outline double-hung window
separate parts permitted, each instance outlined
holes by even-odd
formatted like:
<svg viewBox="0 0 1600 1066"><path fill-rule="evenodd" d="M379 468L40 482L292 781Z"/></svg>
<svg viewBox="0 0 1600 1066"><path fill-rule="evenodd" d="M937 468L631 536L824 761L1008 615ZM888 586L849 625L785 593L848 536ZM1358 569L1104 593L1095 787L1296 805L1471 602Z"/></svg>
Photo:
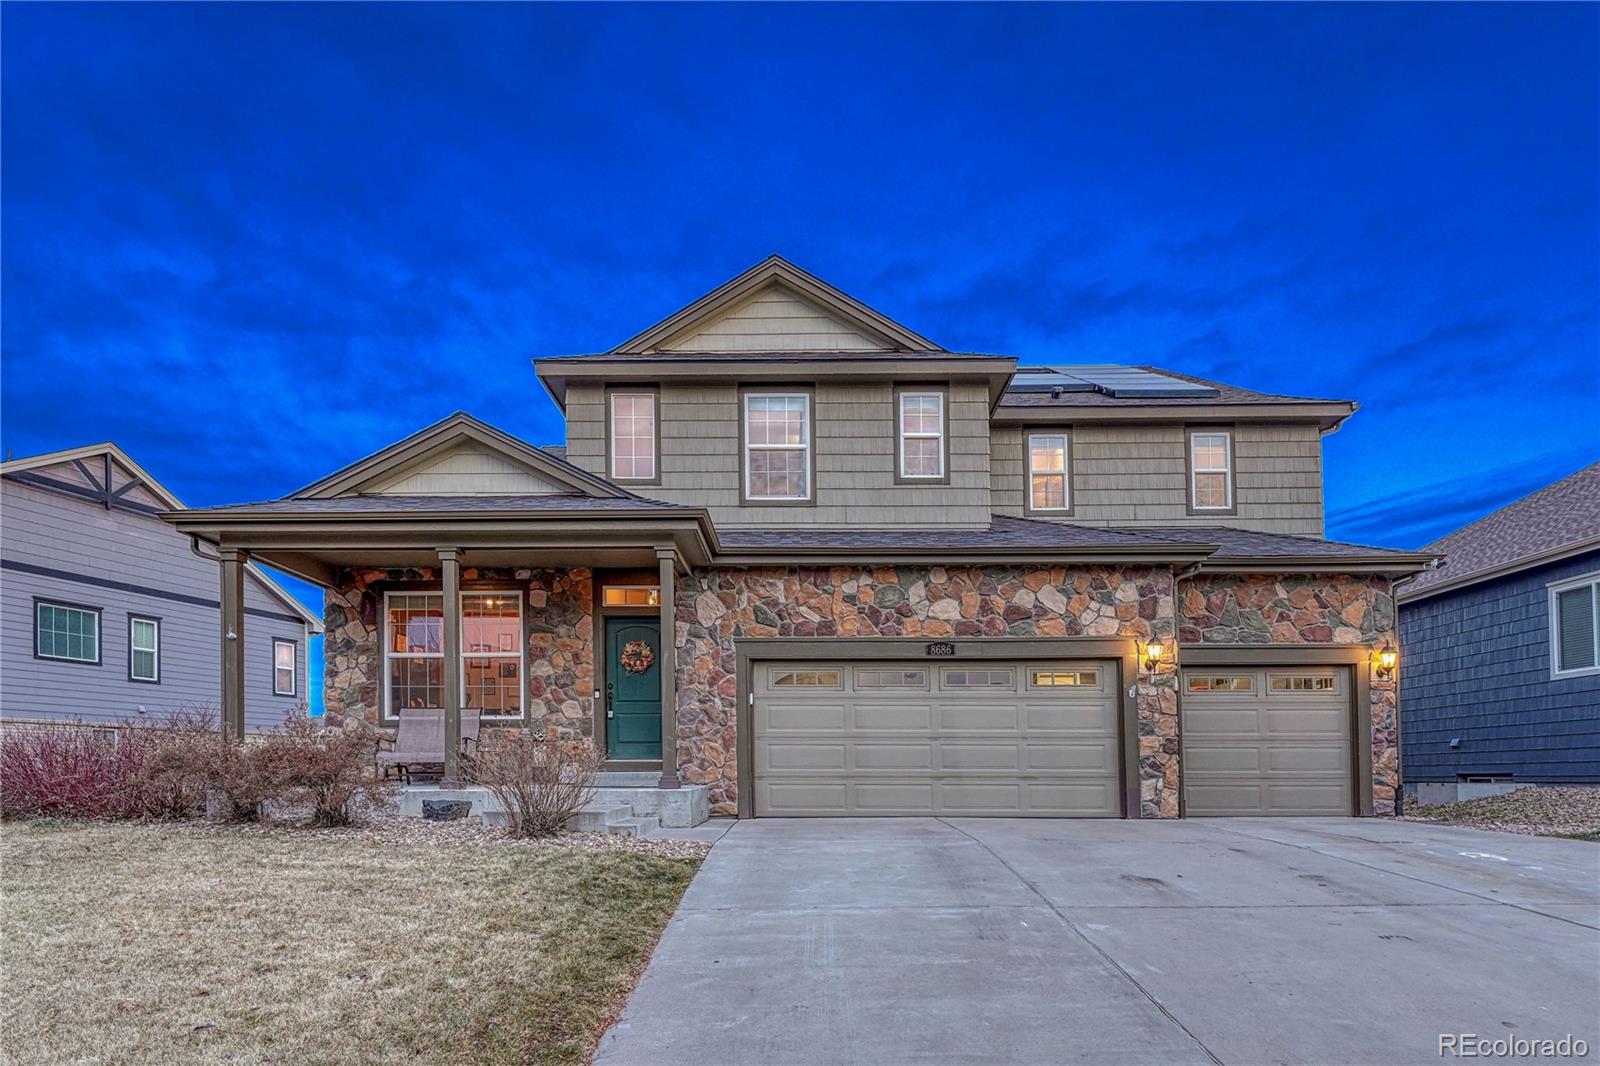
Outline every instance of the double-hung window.
<svg viewBox="0 0 1600 1066"><path fill-rule="evenodd" d="M1069 480L1070 440L1066 431L1033 432L1027 435L1027 457L1029 510L1035 512L1069 512L1071 508L1071 493Z"/></svg>
<svg viewBox="0 0 1600 1066"><path fill-rule="evenodd" d="M35 600L35 655L39 658L98 665L100 661L100 609L48 601Z"/></svg>
<svg viewBox="0 0 1600 1066"><path fill-rule="evenodd" d="M899 476L907 480L939 480L945 478L945 397L943 391L925 390L908 390L898 393Z"/></svg>
<svg viewBox="0 0 1600 1066"><path fill-rule="evenodd" d="M641 482L658 480L658 432L656 408L657 398L654 392L619 392L609 393L610 415L610 476L613 480Z"/></svg>
<svg viewBox="0 0 1600 1066"><path fill-rule="evenodd" d="M1191 431L1189 435L1190 507L1195 511L1230 511L1234 508L1232 469L1232 434L1224 430Z"/></svg>
<svg viewBox="0 0 1600 1066"><path fill-rule="evenodd" d="M1550 585L1551 651L1551 669L1553 678L1563 678L1600 674L1600 574L1591 574Z"/></svg>
<svg viewBox="0 0 1600 1066"><path fill-rule="evenodd" d="M144 683L160 683L160 620L153 617L129 615L129 680Z"/></svg>
<svg viewBox="0 0 1600 1066"><path fill-rule="evenodd" d="M811 469L811 397L804 393L749 392L743 396L745 459L745 499L757 502L785 502L808 501L812 498Z"/></svg>
<svg viewBox="0 0 1600 1066"><path fill-rule="evenodd" d="M524 667L521 594L515 591L471 591L460 594L461 631L459 672L462 680L462 709L476 711L483 719L508 719L521 717ZM391 592L386 596L385 667L385 719L396 719L403 708L436 709L444 707L444 646L443 595L438 592Z"/></svg>
<svg viewBox="0 0 1600 1066"><path fill-rule="evenodd" d="M276 638L273 641L273 691L276 696L297 696L297 669L298 647L296 641Z"/></svg>

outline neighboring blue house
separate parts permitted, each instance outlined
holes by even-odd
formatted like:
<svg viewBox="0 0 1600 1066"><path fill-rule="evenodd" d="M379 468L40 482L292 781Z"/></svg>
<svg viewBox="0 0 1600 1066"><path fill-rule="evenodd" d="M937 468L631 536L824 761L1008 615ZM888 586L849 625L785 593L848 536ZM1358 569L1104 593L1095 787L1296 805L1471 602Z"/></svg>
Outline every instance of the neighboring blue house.
<svg viewBox="0 0 1600 1066"><path fill-rule="evenodd" d="M1404 677L1401 752L1406 793L1425 802L1446 802L1505 791L1523 784L1600 784L1600 569L1600 466L1599 462L1424 547L1444 557L1439 566L1398 587Z"/></svg>
<svg viewBox="0 0 1600 1066"><path fill-rule="evenodd" d="M107 443L0 463L0 722L78 721L99 727L183 707L217 708L220 701L220 568L217 560L198 555L190 539L156 516L184 506L115 445ZM323 632L321 620L253 566L245 579L246 729L257 731L281 725L287 712L306 703L310 635Z"/></svg>

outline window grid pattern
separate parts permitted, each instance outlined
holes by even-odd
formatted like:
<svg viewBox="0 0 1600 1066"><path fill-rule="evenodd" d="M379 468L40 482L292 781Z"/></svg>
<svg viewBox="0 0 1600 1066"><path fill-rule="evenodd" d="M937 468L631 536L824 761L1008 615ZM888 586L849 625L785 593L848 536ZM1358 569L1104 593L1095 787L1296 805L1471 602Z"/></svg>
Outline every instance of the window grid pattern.
<svg viewBox="0 0 1600 1066"><path fill-rule="evenodd" d="M944 475L944 397L942 393L918 393L909 392L900 394L901 477L941 479Z"/></svg>
<svg viewBox="0 0 1600 1066"><path fill-rule="evenodd" d="M942 682L945 688L971 689L976 688L1011 688L1015 686L1015 678L1012 669L966 669L944 671Z"/></svg>
<svg viewBox="0 0 1600 1066"><path fill-rule="evenodd" d="M1253 692L1253 677L1246 675L1189 675L1187 679L1187 690L1191 692Z"/></svg>
<svg viewBox="0 0 1600 1066"><path fill-rule="evenodd" d="M1226 510L1232 507L1231 460L1230 434L1223 432L1193 433L1190 438L1192 482L1191 490L1193 507L1197 510Z"/></svg>
<svg viewBox="0 0 1600 1066"><path fill-rule="evenodd" d="M1269 688L1277 692L1298 692L1333 691L1336 685L1335 678L1330 675L1298 675L1281 674L1270 677Z"/></svg>
<svg viewBox="0 0 1600 1066"><path fill-rule="evenodd" d="M841 674L834 670L807 671L801 670L773 670L769 676L769 684L775 688L811 687L834 688L842 688Z"/></svg>
<svg viewBox="0 0 1600 1066"><path fill-rule="evenodd" d="M809 475L810 425L809 397L804 395L749 394L745 396L746 497L752 500L809 500L811 495Z"/></svg>
<svg viewBox="0 0 1600 1066"><path fill-rule="evenodd" d="M159 682L159 622L155 619L132 617L130 621L130 651L129 676L133 681Z"/></svg>
<svg viewBox="0 0 1600 1066"><path fill-rule="evenodd" d="M521 715L522 633L520 594L513 592L473 592L462 594L463 707L477 710L485 718L513 718Z"/></svg>
<svg viewBox="0 0 1600 1066"><path fill-rule="evenodd" d="M1087 671L1033 671L1031 675L1031 684L1035 687L1099 687L1099 675L1097 671L1089 670Z"/></svg>
<svg viewBox="0 0 1600 1066"><path fill-rule="evenodd" d="M390 718L398 717L401 708L443 708L443 593L392 593L388 595L386 655L387 663L387 713Z"/></svg>
<svg viewBox="0 0 1600 1066"><path fill-rule="evenodd" d="M648 480L656 477L656 397L651 394L612 394L612 408L611 444L612 464L611 476L618 479Z"/></svg>
<svg viewBox="0 0 1600 1066"><path fill-rule="evenodd" d="M915 689L926 690L928 686L928 676L925 670L858 669L855 674L855 686L856 690L869 689Z"/></svg>
<svg viewBox="0 0 1600 1066"><path fill-rule="evenodd" d="M1067 435L1062 433L1030 434L1028 438L1028 459L1030 506L1033 511L1064 511L1070 509L1070 493L1068 473L1069 443Z"/></svg>
<svg viewBox="0 0 1600 1066"><path fill-rule="evenodd" d="M620 606L660 606L659 586L607 586L603 593L603 605L611 607Z"/></svg>
<svg viewBox="0 0 1600 1066"><path fill-rule="evenodd" d="M36 647L39 657L90 663L99 663L99 612L56 604L40 602L36 604Z"/></svg>

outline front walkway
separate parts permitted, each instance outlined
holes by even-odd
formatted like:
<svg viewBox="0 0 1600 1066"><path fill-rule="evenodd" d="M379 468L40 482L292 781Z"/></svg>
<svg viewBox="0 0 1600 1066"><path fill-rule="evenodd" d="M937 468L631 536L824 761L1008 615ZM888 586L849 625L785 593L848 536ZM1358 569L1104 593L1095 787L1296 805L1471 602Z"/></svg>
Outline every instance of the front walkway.
<svg viewBox="0 0 1600 1066"><path fill-rule="evenodd" d="M1600 1050L1600 846L1385 820L1034 821L971 819L740 821L718 842L686 895L616 1027L601 1041L599 1066L722 1064L1163 1062L1438 1062L1440 1033L1471 1033L1485 1039L1579 1037Z"/></svg>

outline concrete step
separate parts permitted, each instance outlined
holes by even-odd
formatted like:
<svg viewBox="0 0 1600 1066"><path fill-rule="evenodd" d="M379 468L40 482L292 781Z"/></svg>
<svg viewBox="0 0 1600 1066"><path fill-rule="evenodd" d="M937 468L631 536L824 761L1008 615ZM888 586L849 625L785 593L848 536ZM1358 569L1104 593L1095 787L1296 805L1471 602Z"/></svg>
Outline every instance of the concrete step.
<svg viewBox="0 0 1600 1066"><path fill-rule="evenodd" d="M628 805L636 815L655 817L660 808L662 791L655 788L629 787L597 787L592 794L591 805Z"/></svg>
<svg viewBox="0 0 1600 1066"><path fill-rule="evenodd" d="M639 819L630 807L624 804L592 804L577 811L568 821L569 829L580 832L599 832L630 836L644 835L639 832Z"/></svg>
<svg viewBox="0 0 1600 1066"><path fill-rule="evenodd" d="M602 787L624 787L637 788L644 787L653 788L658 785L661 774L656 771L601 771L596 776L595 785Z"/></svg>

